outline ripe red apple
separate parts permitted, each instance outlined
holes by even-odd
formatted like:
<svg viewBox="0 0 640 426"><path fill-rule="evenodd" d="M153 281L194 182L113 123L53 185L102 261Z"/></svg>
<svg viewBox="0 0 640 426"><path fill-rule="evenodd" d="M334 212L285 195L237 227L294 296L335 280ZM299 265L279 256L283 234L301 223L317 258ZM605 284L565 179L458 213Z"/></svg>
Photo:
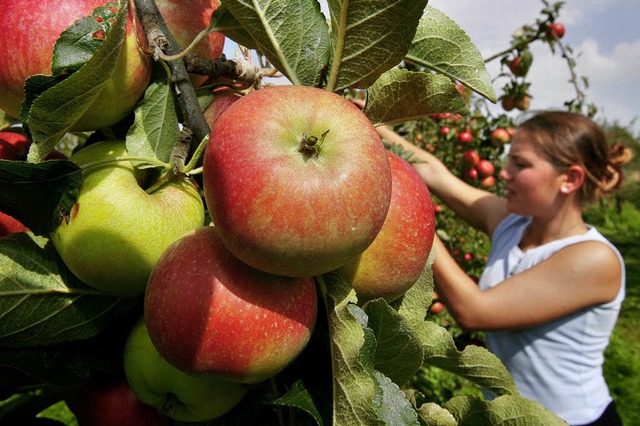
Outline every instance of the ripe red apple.
<svg viewBox="0 0 640 426"><path fill-rule="evenodd" d="M552 40L559 39L563 37L565 33L565 27L562 23L554 22L553 21L548 27L546 31L546 35L548 39Z"/></svg>
<svg viewBox="0 0 640 426"><path fill-rule="evenodd" d="M474 167L471 168L464 171L464 177L468 179L473 180L477 179L479 176L478 170Z"/></svg>
<svg viewBox="0 0 640 426"><path fill-rule="evenodd" d="M480 157L477 151L473 150L467 150L462 153L462 161L470 167L477 165L480 160Z"/></svg>
<svg viewBox="0 0 640 426"><path fill-rule="evenodd" d="M459 132L457 135L457 141L460 143L471 143L473 140L473 135L470 131L466 130L465 131Z"/></svg>
<svg viewBox="0 0 640 426"><path fill-rule="evenodd" d="M513 96L509 95L507 96L502 97L501 104L504 110L509 111L513 110L515 106L515 99Z"/></svg>
<svg viewBox="0 0 640 426"><path fill-rule="evenodd" d="M492 175L490 175L485 177L480 181L480 185L487 188L491 187L495 185L496 181L495 177Z"/></svg>
<svg viewBox="0 0 640 426"><path fill-rule="evenodd" d="M451 129L447 126L442 126L441 128L440 126L439 133L442 135L448 135L451 131Z"/></svg>
<svg viewBox="0 0 640 426"><path fill-rule="evenodd" d="M490 139L493 145L497 147L503 145L507 143L511 140L511 136L508 131L504 128L499 127L494 129L491 134Z"/></svg>
<svg viewBox="0 0 640 426"><path fill-rule="evenodd" d="M81 17L90 16L94 8L105 5L107 0L50 0L24 1L0 0L0 31L3 35L3 41L0 45L0 108L13 117L20 118L20 106L24 97L23 86L28 77L37 74L50 75L54 45L60 34ZM130 10L126 38L112 78L104 87L93 105L87 112L74 126L75 130L91 130L113 125L130 113L144 92L149 82L151 69L151 58L142 52L139 46L137 31L142 25L138 22L134 24L134 12Z"/></svg>
<svg viewBox="0 0 640 426"><path fill-rule="evenodd" d="M183 49L187 48L199 33L209 27L211 15L220 5L220 0L155 0L157 7L176 41ZM225 39L224 35L219 32L211 32L195 46L191 52L201 58L213 60L218 58L222 55ZM200 85L209 77L205 76L192 75L191 80L196 87Z"/></svg>
<svg viewBox="0 0 640 426"><path fill-rule="evenodd" d="M477 169L480 176L488 176L493 174L495 170L495 167L492 162L486 159L481 159L476 166L476 170Z"/></svg>
<svg viewBox="0 0 640 426"><path fill-rule="evenodd" d="M17 219L2 212L0 212L0 237L2 237L13 233L24 232L30 231L29 229Z"/></svg>
<svg viewBox="0 0 640 426"><path fill-rule="evenodd" d="M522 95L524 96L518 97L515 101L515 106L518 110L525 111L529 109L530 107L531 97L527 95Z"/></svg>
<svg viewBox="0 0 640 426"><path fill-rule="evenodd" d="M433 302L429 309L430 313L435 314L437 314L436 315L440 313L445 309L445 305L441 302L440 301L437 301Z"/></svg>
<svg viewBox="0 0 640 426"><path fill-rule="evenodd" d="M171 422L169 417L163 415L156 409L141 402L135 395L124 377L115 377L107 380L94 381L80 388L70 397L66 400L68 406L75 415L79 426L112 426L116 425L155 426L169 426Z"/></svg>
<svg viewBox="0 0 640 426"><path fill-rule="evenodd" d="M435 220L434 211L429 190L424 182L412 166L395 154L387 152L391 166L392 192L389 210L383 226L372 244L358 258L336 271L350 281L360 302L380 297L390 302L401 296L418 280L427 262L433 241L435 229Z"/></svg>
<svg viewBox="0 0 640 426"><path fill-rule="evenodd" d="M356 105L339 95L312 86L270 86L252 92L233 103L213 125L203 161L203 178L206 203L221 238L232 253L250 266L273 274L289 276L313 276L337 269L363 252L373 241L384 222L391 195L391 173L383 143L370 121Z"/></svg>
<svg viewBox="0 0 640 426"><path fill-rule="evenodd" d="M189 374L210 375L238 383L254 383L268 379L279 372L295 359L308 343L315 324L317 305L315 285L312 278L294 278L272 275L254 269L240 261L227 250L218 235L217 227L205 226L187 234L169 247L157 263L149 279L145 295L144 316L150 338L160 354L175 367Z"/></svg>
<svg viewBox="0 0 640 426"><path fill-rule="evenodd" d="M242 97L239 93L229 88L218 89L213 91L213 98L210 104L203 111L205 119L211 128L218 119L226 110L230 106Z"/></svg>
<svg viewBox="0 0 640 426"><path fill-rule="evenodd" d="M4 131L0 133L0 159L11 160L15 161L18 160L26 160L30 145L30 141L24 134L13 132Z"/></svg>

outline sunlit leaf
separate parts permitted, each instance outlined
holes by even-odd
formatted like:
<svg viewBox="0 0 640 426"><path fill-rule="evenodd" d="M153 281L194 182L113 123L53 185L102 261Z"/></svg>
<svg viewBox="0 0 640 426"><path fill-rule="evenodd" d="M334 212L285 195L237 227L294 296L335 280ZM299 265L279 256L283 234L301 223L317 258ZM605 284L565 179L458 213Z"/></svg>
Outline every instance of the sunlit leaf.
<svg viewBox="0 0 640 426"><path fill-rule="evenodd" d="M437 9L429 6L426 13L421 19L413 42L405 59L413 64L427 68L449 77L453 80L458 81L491 101L496 102L495 93L491 84L491 79L485 67L484 62L479 52L468 36L456 23Z"/></svg>
<svg viewBox="0 0 640 426"><path fill-rule="evenodd" d="M275 67L295 85L319 86L328 60L330 43L328 27L325 16L321 12L319 3L315 0L225 0L222 6L215 11L211 19L210 30L221 32L239 44L262 53Z"/></svg>
<svg viewBox="0 0 640 426"><path fill-rule="evenodd" d="M338 91L354 85L360 88L367 88L384 72L399 64L408 50L414 37L421 14L427 4L427 0L397 0L390 2L386 0L328 0L331 23L331 30L333 46L329 63L327 90Z"/></svg>

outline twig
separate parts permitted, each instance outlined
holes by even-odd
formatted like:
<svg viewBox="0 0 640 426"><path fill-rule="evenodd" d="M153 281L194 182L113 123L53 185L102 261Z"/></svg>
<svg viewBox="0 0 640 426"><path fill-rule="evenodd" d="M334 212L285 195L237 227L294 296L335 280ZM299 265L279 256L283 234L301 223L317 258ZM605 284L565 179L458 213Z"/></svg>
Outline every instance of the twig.
<svg viewBox="0 0 640 426"><path fill-rule="evenodd" d="M178 108L179 120L194 133L190 143L189 154L193 154L202 140L210 134L210 128L205 119L194 88L191 82L185 65L182 60L176 60L166 62L171 71L175 89L174 93ZM134 0L138 17L145 31L150 48L155 52L154 57L158 61L160 51L167 55L178 55L182 50L172 35L153 0Z"/></svg>

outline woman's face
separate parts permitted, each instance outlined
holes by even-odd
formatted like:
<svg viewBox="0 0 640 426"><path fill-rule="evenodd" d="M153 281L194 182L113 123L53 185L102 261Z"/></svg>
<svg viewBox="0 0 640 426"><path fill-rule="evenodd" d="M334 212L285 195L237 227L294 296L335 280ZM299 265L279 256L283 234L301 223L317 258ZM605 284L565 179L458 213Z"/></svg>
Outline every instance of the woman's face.
<svg viewBox="0 0 640 426"><path fill-rule="evenodd" d="M535 216L554 213L554 204L558 199L563 175L542 155L536 149L527 131L519 130L514 137L510 149L507 163L500 173L500 177L505 181L507 205L509 211L520 214Z"/></svg>

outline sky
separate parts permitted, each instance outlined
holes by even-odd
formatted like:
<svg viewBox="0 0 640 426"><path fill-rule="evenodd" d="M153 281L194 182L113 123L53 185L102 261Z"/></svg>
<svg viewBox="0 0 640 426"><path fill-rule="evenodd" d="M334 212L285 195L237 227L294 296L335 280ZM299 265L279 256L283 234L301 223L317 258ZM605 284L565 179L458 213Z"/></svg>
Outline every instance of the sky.
<svg viewBox="0 0 640 426"><path fill-rule="evenodd" d="M577 64L575 71L577 75L587 77L590 86L585 90L586 102L595 104L598 108L597 120L616 123L631 129L636 136L640 136L640 27L637 22L640 17L640 0L566 0L560 11L558 21L565 25L567 31L562 41L572 48ZM544 6L541 0L429 0L429 5L440 10L456 22L469 36L484 58L508 48L513 32L524 24L534 24ZM563 108L564 101L575 98L575 90L569 82L570 74L565 60L557 52L554 56L546 43L538 42L531 46L534 59L526 80L531 82L532 109ZM499 59L486 64L489 73L493 78L500 73ZM493 85L498 96L507 80L501 79ZM233 57L232 50L232 43L227 43L224 50L228 57ZM326 0L320 0L323 11L327 13ZM517 115L515 111L509 114Z"/></svg>

